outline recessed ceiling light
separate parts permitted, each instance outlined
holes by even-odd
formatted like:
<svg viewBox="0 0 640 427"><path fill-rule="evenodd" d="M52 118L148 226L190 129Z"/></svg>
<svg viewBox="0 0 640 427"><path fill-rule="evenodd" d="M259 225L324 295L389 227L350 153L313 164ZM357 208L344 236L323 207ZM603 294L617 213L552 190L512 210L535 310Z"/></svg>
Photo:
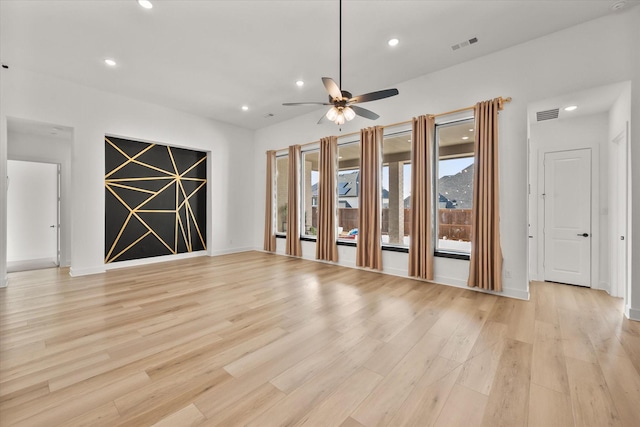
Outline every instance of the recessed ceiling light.
<svg viewBox="0 0 640 427"><path fill-rule="evenodd" d="M248 111L249 107L245 105L244 105L240 108L244 111Z"/></svg>
<svg viewBox="0 0 640 427"><path fill-rule="evenodd" d="M470 128L469 131L472 132L475 130L472 128Z"/></svg>
<svg viewBox="0 0 640 427"><path fill-rule="evenodd" d="M296 80L296 85L300 87L302 87L304 85L304 81L300 80L298 80L297 82Z"/></svg>
<svg viewBox="0 0 640 427"><path fill-rule="evenodd" d="M388 43L389 46L394 46L398 45L399 41L397 38L393 38L389 40Z"/></svg>
<svg viewBox="0 0 640 427"><path fill-rule="evenodd" d="M109 66L113 67L117 65L115 61L112 59L104 59L105 64Z"/></svg>
<svg viewBox="0 0 640 427"><path fill-rule="evenodd" d="M463 140L466 140L470 138L467 136L462 137Z"/></svg>
<svg viewBox="0 0 640 427"><path fill-rule="evenodd" d="M138 0L138 4L142 7L146 9L150 9L153 8L153 4L148 0Z"/></svg>
<svg viewBox="0 0 640 427"><path fill-rule="evenodd" d="M563 109L566 111L573 111L577 109L578 107L575 105L571 105L573 106L569 106Z"/></svg>

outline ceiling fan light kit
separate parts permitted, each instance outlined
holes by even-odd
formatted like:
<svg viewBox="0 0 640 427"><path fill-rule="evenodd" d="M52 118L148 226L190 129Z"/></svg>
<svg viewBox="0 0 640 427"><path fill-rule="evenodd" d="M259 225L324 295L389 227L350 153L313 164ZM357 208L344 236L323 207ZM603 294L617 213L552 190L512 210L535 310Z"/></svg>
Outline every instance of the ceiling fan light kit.
<svg viewBox="0 0 640 427"><path fill-rule="evenodd" d="M329 103L317 102L284 103L283 106L316 105L330 105L332 106L326 114L319 120L318 125L326 118L341 126L346 121L351 121L358 115L373 120L379 119L379 115L367 109L352 104L372 101L391 97L399 94L398 90L394 88L369 93L353 97L351 93L341 88L342 66L342 0L340 0L339 5L340 9L339 20L339 73L340 79L338 84L332 79L328 77L322 77L323 83L329 95Z"/></svg>

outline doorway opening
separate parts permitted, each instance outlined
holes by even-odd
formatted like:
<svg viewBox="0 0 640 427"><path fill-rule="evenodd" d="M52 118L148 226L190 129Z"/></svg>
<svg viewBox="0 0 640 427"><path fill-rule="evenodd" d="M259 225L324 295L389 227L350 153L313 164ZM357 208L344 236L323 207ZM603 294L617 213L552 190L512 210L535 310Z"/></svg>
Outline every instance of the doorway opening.
<svg viewBox="0 0 640 427"><path fill-rule="evenodd" d="M60 164L10 160L7 163L8 177L7 200L7 271L11 272L58 267L60 263Z"/></svg>
<svg viewBox="0 0 640 427"><path fill-rule="evenodd" d="M6 257L0 261L0 268L8 272L30 269L48 268L56 266L67 267L71 265L72 188L72 151L74 135L73 127L19 118L7 117L7 169L9 178L7 192L7 226L6 230L7 248ZM44 175L40 182L35 181Z"/></svg>
<svg viewBox="0 0 640 427"><path fill-rule="evenodd" d="M631 86L629 81L584 90L530 103L528 107L528 240L529 280L548 281L585 286L603 290L615 297L626 298L630 286L629 279L628 247L632 236L628 234L630 217L629 190L629 156L627 131L631 116ZM548 180L560 177L560 188L548 187ZM558 204L568 209L565 214L555 212ZM590 159L579 159L582 153L590 152ZM566 234L559 237L558 231ZM548 176L555 172L559 176Z"/></svg>

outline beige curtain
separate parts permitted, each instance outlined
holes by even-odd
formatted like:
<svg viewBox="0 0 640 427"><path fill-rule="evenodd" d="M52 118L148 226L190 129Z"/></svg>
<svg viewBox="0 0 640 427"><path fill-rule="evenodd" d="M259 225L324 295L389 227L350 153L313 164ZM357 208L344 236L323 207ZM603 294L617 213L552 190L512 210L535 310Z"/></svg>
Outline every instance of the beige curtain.
<svg viewBox="0 0 640 427"><path fill-rule="evenodd" d="M289 147L288 156L289 160L288 165L288 200L287 223L286 248L286 254L294 256L302 256L300 236L300 217L299 213L300 209L299 191L300 183L301 145L294 145Z"/></svg>
<svg viewBox="0 0 640 427"><path fill-rule="evenodd" d="M276 239L274 231L274 214L273 210L274 192L273 190L276 152L272 150L266 152L266 174L265 215L264 238L264 250L272 252L276 251Z"/></svg>
<svg viewBox="0 0 640 427"><path fill-rule="evenodd" d="M321 260L338 261L338 254L336 240L336 198L337 188L336 183L337 163L337 137L334 136L320 139L319 169L318 210L318 227L316 247L316 258Z"/></svg>
<svg viewBox="0 0 640 427"><path fill-rule="evenodd" d="M381 235L381 175L383 128L377 127L361 129L360 157L361 161L360 172L359 215L356 265L381 270L382 266Z"/></svg>
<svg viewBox="0 0 640 427"><path fill-rule="evenodd" d="M468 285L472 287L478 287L482 289L498 291L502 291L502 253L500 244L499 223L498 129L498 112L502 107L502 101L499 97L490 101L479 102L475 107L475 126L476 132L472 219L471 246L471 258Z"/></svg>
<svg viewBox="0 0 640 427"><path fill-rule="evenodd" d="M434 116L422 116L413 119L412 130L412 151L413 155L411 173L411 222L409 260L409 275L428 280L433 280L433 232L432 209L433 198L432 193L432 184L433 174L432 170L433 142L435 127Z"/></svg>

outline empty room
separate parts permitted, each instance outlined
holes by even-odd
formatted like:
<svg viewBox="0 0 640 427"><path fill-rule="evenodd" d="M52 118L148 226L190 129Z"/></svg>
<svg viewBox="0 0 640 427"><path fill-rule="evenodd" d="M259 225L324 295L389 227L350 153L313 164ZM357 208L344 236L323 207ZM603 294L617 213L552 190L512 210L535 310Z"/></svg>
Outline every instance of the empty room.
<svg viewBox="0 0 640 427"><path fill-rule="evenodd" d="M0 313L0 426L509 426L637 426L640 417L640 238L640 143L640 0L489 1L227 0L1 0L0 5Z"/></svg>

